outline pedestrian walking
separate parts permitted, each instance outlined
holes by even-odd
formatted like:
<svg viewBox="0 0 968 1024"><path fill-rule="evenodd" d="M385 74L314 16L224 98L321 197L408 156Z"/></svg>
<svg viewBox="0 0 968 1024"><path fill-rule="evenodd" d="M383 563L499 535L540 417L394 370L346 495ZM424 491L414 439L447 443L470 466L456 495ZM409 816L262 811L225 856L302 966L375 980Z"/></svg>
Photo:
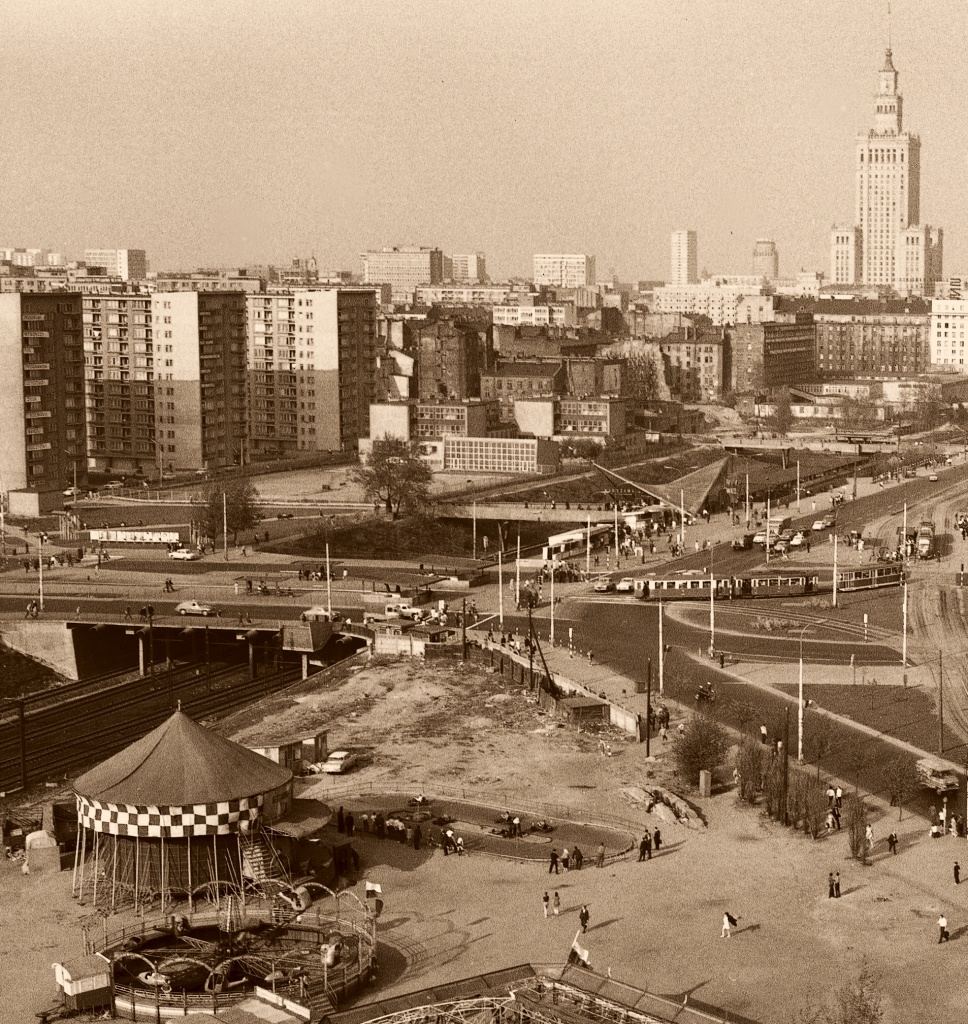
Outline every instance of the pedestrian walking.
<svg viewBox="0 0 968 1024"><path fill-rule="evenodd" d="M549 892L545 891L542 899L544 918L547 919L549 915L550 899Z"/></svg>
<svg viewBox="0 0 968 1024"><path fill-rule="evenodd" d="M835 791L835 805L838 809L842 808L843 792L842 788L838 785Z"/></svg>
<svg viewBox="0 0 968 1024"><path fill-rule="evenodd" d="M960 866L958 861L956 860L953 866L953 873L954 881L956 885L960 885Z"/></svg>
<svg viewBox="0 0 968 1024"><path fill-rule="evenodd" d="M552 873L559 874L559 856L557 850L553 847L550 854L549 871L548 873Z"/></svg>
<svg viewBox="0 0 968 1024"><path fill-rule="evenodd" d="M898 837L896 832L892 830L887 839L890 852L894 855L897 853Z"/></svg>
<svg viewBox="0 0 968 1024"><path fill-rule="evenodd" d="M841 884L840 873L836 871L835 876L835 898L841 898Z"/></svg>
<svg viewBox="0 0 968 1024"><path fill-rule="evenodd" d="M832 784L827 786L826 794L828 802L828 807L832 808L834 805L835 796L835 792L834 788Z"/></svg>
<svg viewBox="0 0 968 1024"><path fill-rule="evenodd" d="M569 852L566 847L562 852L560 860L561 865L565 872L569 871L569 865L570 861L569 856Z"/></svg>
<svg viewBox="0 0 968 1024"><path fill-rule="evenodd" d="M579 871L582 869L583 861L583 855L581 850L576 845L572 852L572 862L575 870Z"/></svg>
<svg viewBox="0 0 968 1024"><path fill-rule="evenodd" d="M443 839L444 855L448 856L452 849L456 849L455 835L452 829L447 829L444 835Z"/></svg>
<svg viewBox="0 0 968 1024"><path fill-rule="evenodd" d="M556 918L560 915L561 901L559 892L556 889L552 902L553 914Z"/></svg>
<svg viewBox="0 0 968 1024"><path fill-rule="evenodd" d="M767 744L768 736L768 732L766 724L761 724L760 729L760 738L761 744Z"/></svg>
<svg viewBox="0 0 968 1024"><path fill-rule="evenodd" d="M867 824L865 831L865 839L868 850L872 851L874 847L874 839L873 828L871 824Z"/></svg>
<svg viewBox="0 0 968 1024"><path fill-rule="evenodd" d="M731 938L731 927L735 927L737 924L737 919L728 912L724 912L722 922L721 938Z"/></svg>
<svg viewBox="0 0 968 1024"><path fill-rule="evenodd" d="M653 846L657 855L661 847L662 838L660 830L657 827L653 832Z"/></svg>
<svg viewBox="0 0 968 1024"><path fill-rule="evenodd" d="M639 853L638 862L642 862L646 860L646 839L644 835L639 844Z"/></svg>
<svg viewBox="0 0 968 1024"><path fill-rule="evenodd" d="M950 935L948 929L948 921L943 911L938 919L937 923L939 928L939 933L938 944L943 942L950 941Z"/></svg>
<svg viewBox="0 0 968 1024"><path fill-rule="evenodd" d="M646 850L647 859L652 860L652 850L653 842L651 834L647 828L644 834L643 840Z"/></svg>
<svg viewBox="0 0 968 1024"><path fill-rule="evenodd" d="M579 914L579 920L583 934L587 932L587 928L590 918L590 914L587 905L583 904L580 909Z"/></svg>
<svg viewBox="0 0 968 1024"><path fill-rule="evenodd" d="M833 872L828 873L828 899L835 897L835 881Z"/></svg>

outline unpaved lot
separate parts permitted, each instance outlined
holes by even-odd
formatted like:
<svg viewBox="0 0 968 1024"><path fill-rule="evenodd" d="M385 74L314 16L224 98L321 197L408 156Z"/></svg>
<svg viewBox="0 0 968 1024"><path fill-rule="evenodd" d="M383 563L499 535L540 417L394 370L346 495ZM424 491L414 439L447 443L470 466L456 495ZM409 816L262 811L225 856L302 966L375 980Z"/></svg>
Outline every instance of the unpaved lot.
<svg viewBox="0 0 968 1024"><path fill-rule="evenodd" d="M793 835L739 804L728 790L699 803L709 826L686 827L646 811L635 799L638 787L670 781L667 751L648 761L643 750L610 733L611 758L599 753L598 736L563 726L539 710L529 694L493 675L407 661L350 668L323 685L308 682L299 691L221 723L219 731L253 743L308 735L328 727L331 744L365 747L369 761L345 780L319 778L309 783L308 794L325 800L347 791L458 791L500 806L552 803L577 818L599 811L662 827L663 854L643 865L632 856L597 869L550 876L546 865L474 855L443 858L439 851L419 858L397 844L361 839L364 875L382 885L387 905L379 929L384 952L380 994L398 993L525 961L562 961L577 930L577 910L586 902L593 917L586 938L594 967L641 987L730 1011L730 1019L779 1024L856 973L865 954L881 979L890 1023L920 1019L927 1004L936 1020L965 1021L960 964L968 937L968 889L953 885L952 861L968 852L963 840L928 841L921 819L905 817L899 826L894 808L875 813L875 862L865 869L848 860L843 835L815 842ZM91 912L69 900L69 874L25 879L7 862L0 867L0 990L4 997L3 1024L29 1021L52 995L50 962L79 952L78 920ZM563 917L545 921L540 906L545 888L560 891ZM839 901L827 899L827 871L841 871L844 895ZM939 947L934 922L944 909L953 941ZM732 939L719 939L723 911L740 918ZM883 839L896 826L903 838L898 856L888 855Z"/></svg>

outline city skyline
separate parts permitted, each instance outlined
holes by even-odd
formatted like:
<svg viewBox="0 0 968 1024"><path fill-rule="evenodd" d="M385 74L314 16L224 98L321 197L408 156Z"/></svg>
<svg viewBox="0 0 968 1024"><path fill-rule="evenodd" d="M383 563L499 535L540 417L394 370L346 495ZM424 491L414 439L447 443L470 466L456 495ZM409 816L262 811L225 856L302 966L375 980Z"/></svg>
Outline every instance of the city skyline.
<svg viewBox="0 0 968 1024"><path fill-rule="evenodd" d="M757 237L776 240L782 275L828 267L830 227L852 220L854 135L866 126L888 36L886 8L881 2L788 8L752 0L726 0L718 4L617 4L604 22L588 4L485 4L443 22L435 5L415 3L368 9L338 3L286 5L284 17L255 4L57 4L38 9L5 3L2 80L10 124L4 158L3 245L40 245L75 255L96 246L145 248L153 270L276 261L316 253L321 268L358 268L358 252L388 245L437 245L446 252L483 251L493 279L528 275L535 252L594 253L599 279L666 278L670 232L679 227L697 230L699 269L748 274ZM953 202L966 147L963 91L952 86L954 2L922 7L894 0L891 42L905 97L906 116L925 142L922 222L944 225L947 272L964 268L968 218Z"/></svg>

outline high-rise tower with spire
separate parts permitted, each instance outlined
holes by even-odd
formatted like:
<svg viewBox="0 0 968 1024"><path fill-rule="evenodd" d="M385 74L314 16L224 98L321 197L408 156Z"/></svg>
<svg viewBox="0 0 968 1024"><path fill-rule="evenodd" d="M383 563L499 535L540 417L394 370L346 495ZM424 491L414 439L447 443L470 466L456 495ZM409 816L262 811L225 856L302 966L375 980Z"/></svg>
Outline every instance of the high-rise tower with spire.
<svg viewBox="0 0 968 1024"><path fill-rule="evenodd" d="M855 155L855 228L835 228L831 237L832 278L835 284L879 286L905 295L930 293L941 274L942 230L920 225L920 138L903 128L903 98L898 89L898 73L894 66L892 51L888 46L874 99L873 127L857 135Z"/></svg>

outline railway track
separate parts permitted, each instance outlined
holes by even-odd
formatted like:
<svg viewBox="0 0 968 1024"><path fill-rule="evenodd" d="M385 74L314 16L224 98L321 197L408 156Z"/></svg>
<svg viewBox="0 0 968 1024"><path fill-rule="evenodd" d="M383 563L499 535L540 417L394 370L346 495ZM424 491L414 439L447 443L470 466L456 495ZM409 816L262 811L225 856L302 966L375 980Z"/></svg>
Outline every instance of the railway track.
<svg viewBox="0 0 968 1024"><path fill-rule="evenodd" d="M200 720L233 710L269 693L285 688L301 677L298 667L288 667L249 679L246 666L229 665L208 676L200 673L197 666L186 666L162 674L116 684L94 694L69 699L60 704L24 713L25 758L28 783L61 779L65 773L115 753L164 721L176 705ZM17 718L0 723L0 788L7 791L19 788L22 776L20 728Z"/></svg>

